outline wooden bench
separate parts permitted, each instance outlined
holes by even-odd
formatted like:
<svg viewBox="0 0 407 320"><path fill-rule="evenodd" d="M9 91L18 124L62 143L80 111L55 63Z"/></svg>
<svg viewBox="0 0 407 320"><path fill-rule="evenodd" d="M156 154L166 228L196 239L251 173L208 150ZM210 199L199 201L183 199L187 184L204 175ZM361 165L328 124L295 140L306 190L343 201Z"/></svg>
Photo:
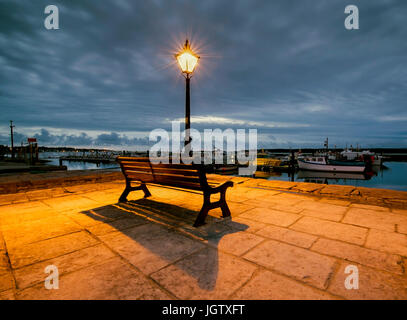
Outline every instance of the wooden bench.
<svg viewBox="0 0 407 320"><path fill-rule="evenodd" d="M203 165L189 164L158 164L152 163L148 157L144 158L130 157L118 157L117 161L120 165L126 181L126 187L119 199L119 202L126 202L128 194L132 191L139 190L143 190L146 198L152 195L145 184L154 184L201 191L203 192L203 205L194 224L194 228L205 224L205 219L210 209L221 208L223 217L230 217L230 211L226 202L226 189L233 186L233 182L229 181L222 184L208 182L206 175L205 169ZM211 194L220 193L220 200L215 202L210 201ZM131 182L137 182L138 186L132 186Z"/></svg>

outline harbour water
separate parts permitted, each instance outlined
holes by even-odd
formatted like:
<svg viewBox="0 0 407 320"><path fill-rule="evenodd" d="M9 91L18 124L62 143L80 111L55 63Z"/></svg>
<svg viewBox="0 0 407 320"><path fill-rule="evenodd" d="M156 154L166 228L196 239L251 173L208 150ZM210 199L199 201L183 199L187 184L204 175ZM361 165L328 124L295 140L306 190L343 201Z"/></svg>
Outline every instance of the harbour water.
<svg viewBox="0 0 407 320"><path fill-rule="evenodd" d="M294 177L288 173L282 173L272 172L268 173L264 172L256 172L256 178L264 178L270 180L279 180L292 181L307 182L342 185L350 185L364 187L399 190L400 191L407 191L407 162L385 162L383 167L376 173L372 176L368 176L353 174L330 173L330 174L321 172L305 171L298 171L294 173Z"/></svg>
<svg viewBox="0 0 407 320"><path fill-rule="evenodd" d="M366 176L362 174L356 174L328 173L308 171L297 171L293 177L291 173L277 172L267 172L257 171L254 178L273 180L296 181L328 184L347 185L375 188L390 189L402 191L407 191L407 162L385 162L384 165L378 172L371 176ZM119 170L119 166L116 162L104 163L81 162L73 161L63 161L63 165L67 166L67 170L111 169L115 169ZM62 153L50 153L46 152L41 154L39 158L48 160L51 165L59 165L59 157ZM230 174L235 175L232 171Z"/></svg>
<svg viewBox="0 0 407 320"><path fill-rule="evenodd" d="M97 163L84 161L78 162L80 161L63 161L61 165L67 166L67 170L82 170L105 169L111 169L115 168L119 169L119 165L114 162L106 162L108 163L103 162ZM60 163L59 158L65 154L57 152L44 152L39 154L40 159L47 160L49 165L54 165L58 166Z"/></svg>

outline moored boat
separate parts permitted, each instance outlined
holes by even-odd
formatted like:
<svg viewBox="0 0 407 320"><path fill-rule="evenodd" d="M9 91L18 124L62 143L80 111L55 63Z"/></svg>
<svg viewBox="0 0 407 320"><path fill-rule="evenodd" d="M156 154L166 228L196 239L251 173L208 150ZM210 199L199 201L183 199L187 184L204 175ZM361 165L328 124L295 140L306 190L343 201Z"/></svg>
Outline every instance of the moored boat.
<svg viewBox="0 0 407 320"><path fill-rule="evenodd" d="M367 157L371 157L371 164L374 166L381 166L383 162L383 157L372 152L367 150L363 151L355 151L347 149L347 150L342 151L340 154L341 157L346 159L352 161L359 159L363 159Z"/></svg>
<svg viewBox="0 0 407 320"><path fill-rule="evenodd" d="M270 167L280 166L282 160L274 158L273 158L267 153L263 152L259 152L257 155L256 163L257 167L267 167L272 168Z"/></svg>
<svg viewBox="0 0 407 320"><path fill-rule="evenodd" d="M321 156L322 157L306 157L302 159L298 159L298 163L299 169L306 170L318 171L339 172L360 172L358 173L364 172L366 168L366 164L362 161L347 161L331 160Z"/></svg>

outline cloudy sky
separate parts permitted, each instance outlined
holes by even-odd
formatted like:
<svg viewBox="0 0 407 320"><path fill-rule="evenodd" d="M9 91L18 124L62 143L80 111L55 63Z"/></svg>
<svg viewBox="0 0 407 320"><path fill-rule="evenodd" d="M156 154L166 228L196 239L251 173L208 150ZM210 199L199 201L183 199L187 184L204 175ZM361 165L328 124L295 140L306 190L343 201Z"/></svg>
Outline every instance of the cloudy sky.
<svg viewBox="0 0 407 320"><path fill-rule="evenodd" d="M172 121L184 118L185 84L173 56L188 36L202 58L192 81L192 127L201 130L205 128L258 129L259 143L262 147L291 147L322 146L325 137L338 146L353 145L392 147L407 147L407 2L403 0L272 0L103 0L38 0L34 1L0 0L0 144L9 144L9 120L15 120L17 144L28 136L38 136L40 145L136 147L147 143L149 131L158 128L169 129ZM358 5L360 15L360 29L348 31L344 28L345 8L349 4ZM44 9L49 3L59 7L59 30L47 30L44 26Z"/></svg>

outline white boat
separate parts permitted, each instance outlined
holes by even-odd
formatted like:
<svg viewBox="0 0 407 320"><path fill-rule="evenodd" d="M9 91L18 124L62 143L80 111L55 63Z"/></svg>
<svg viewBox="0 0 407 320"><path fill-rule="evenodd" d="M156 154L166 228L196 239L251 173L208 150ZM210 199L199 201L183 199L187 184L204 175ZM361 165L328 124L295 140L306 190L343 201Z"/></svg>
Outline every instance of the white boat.
<svg viewBox="0 0 407 320"><path fill-rule="evenodd" d="M306 157L302 159L298 159L298 163L299 169L306 170L318 171L337 172L351 172L360 173L365 171L366 167L365 162L351 161L346 161L328 160L324 157Z"/></svg>
<svg viewBox="0 0 407 320"><path fill-rule="evenodd" d="M381 166L383 161L383 157L379 155L377 155L373 152L367 150L363 151L355 151L351 150L347 149L349 150L345 150L340 153L341 157L346 159L352 161L359 159L362 159L367 156L367 157L371 157L371 164L374 166Z"/></svg>

